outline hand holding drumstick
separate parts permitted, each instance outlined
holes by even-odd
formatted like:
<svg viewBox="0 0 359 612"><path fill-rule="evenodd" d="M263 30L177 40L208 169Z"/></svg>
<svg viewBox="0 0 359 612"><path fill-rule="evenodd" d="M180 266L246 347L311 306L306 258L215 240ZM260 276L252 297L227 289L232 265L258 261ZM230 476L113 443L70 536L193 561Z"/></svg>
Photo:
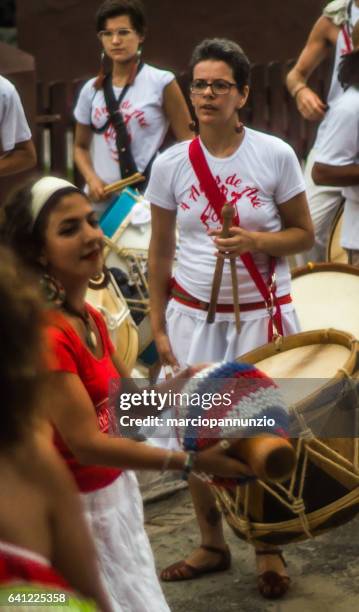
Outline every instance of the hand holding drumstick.
<svg viewBox="0 0 359 612"><path fill-rule="evenodd" d="M213 279L210 303L208 311L207 320L208 324L214 322L220 287L223 273L224 261L224 257L219 257L217 260ZM238 292L238 287L235 258L231 257L230 260L233 298L234 311L237 331L240 332L240 312ZM234 208L227 203L223 206L222 211L223 225L219 235L220 238L225 239L230 237L229 230L231 226L234 213ZM212 233L218 234L216 230Z"/></svg>

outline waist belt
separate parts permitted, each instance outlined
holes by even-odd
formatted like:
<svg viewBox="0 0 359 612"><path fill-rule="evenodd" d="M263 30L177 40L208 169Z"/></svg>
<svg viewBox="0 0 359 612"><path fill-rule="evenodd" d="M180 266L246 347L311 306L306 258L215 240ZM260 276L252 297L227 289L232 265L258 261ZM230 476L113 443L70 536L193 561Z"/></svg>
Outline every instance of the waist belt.
<svg viewBox="0 0 359 612"><path fill-rule="evenodd" d="M170 295L178 302L190 307L200 310L207 311L209 307L209 303L197 299L180 286L174 278L172 281L171 291ZM262 309L267 309L267 304L263 301L240 304L240 308L241 312L245 312ZM221 313L227 313L234 312L234 308L233 304L217 304L216 308L216 312ZM281 305L292 303L292 299L290 293L283 296L277 297L277 302Z"/></svg>

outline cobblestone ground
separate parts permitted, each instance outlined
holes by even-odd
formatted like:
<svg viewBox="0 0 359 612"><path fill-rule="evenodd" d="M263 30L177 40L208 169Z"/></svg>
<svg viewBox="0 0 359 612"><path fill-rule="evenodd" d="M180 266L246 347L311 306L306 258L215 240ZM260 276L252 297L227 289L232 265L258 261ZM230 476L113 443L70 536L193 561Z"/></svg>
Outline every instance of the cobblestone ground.
<svg viewBox="0 0 359 612"><path fill-rule="evenodd" d="M226 527L227 539L232 551L233 563L230 571L205 577L198 580L179 583L163 584L163 588L172 612L270 612L359 612L359 516L350 523L313 540L287 546L285 550L285 554L292 580L291 590L280 603L264 601L257 592L254 575L254 559L250 548L242 542ZM146 504L145 509L147 530L151 540L158 569L184 557L198 543L198 534L188 490L180 490L170 497L161 501Z"/></svg>

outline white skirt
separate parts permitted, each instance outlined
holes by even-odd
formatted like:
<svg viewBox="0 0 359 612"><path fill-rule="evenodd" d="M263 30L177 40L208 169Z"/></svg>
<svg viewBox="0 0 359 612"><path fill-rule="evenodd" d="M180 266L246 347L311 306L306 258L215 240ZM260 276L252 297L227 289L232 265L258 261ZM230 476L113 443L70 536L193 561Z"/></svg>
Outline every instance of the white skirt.
<svg viewBox="0 0 359 612"><path fill-rule="evenodd" d="M265 309L241 313L241 327L239 335L235 325L233 313L216 313L215 323L210 324L206 322L207 313L203 311L186 306L171 298L166 311L167 330L172 349L181 367L198 363L232 361L244 354L268 342L268 315ZM292 303L281 306L283 330L285 336L299 332L301 327Z"/></svg>
<svg viewBox="0 0 359 612"><path fill-rule="evenodd" d="M98 555L102 579L114 612L169 612L169 608L166 602L157 577L152 550L144 526L143 507L142 500L135 474L130 471L126 471L110 485L93 492L81 494L86 516L94 539Z"/></svg>

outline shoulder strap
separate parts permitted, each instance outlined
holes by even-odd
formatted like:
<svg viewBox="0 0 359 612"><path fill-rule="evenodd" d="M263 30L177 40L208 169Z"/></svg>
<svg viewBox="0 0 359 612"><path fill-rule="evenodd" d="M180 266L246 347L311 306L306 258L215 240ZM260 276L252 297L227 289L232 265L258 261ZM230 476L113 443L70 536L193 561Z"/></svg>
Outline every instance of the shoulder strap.
<svg viewBox="0 0 359 612"><path fill-rule="evenodd" d="M129 83L124 87L118 100L115 97L112 85L112 76L110 73L104 80L103 88L105 100L109 115L109 119L115 130L116 134L116 144L118 152L118 158L122 179L135 174L138 170L131 151L130 140L120 109L121 102L130 86Z"/></svg>
<svg viewBox="0 0 359 612"><path fill-rule="evenodd" d="M277 328L279 335L283 334L280 306L276 297L275 274L275 265L276 261L274 257L270 257L269 262L269 278L268 283L265 282L250 252L239 255L247 271L266 304L271 317L269 335L270 341L273 336L273 320ZM198 136L190 142L189 149L189 156L192 166L200 184L201 188L205 194L207 199L217 214L220 220L222 216L222 208L226 201L225 197L219 188L211 172L203 152ZM276 314L272 316L274 307L276 307Z"/></svg>

